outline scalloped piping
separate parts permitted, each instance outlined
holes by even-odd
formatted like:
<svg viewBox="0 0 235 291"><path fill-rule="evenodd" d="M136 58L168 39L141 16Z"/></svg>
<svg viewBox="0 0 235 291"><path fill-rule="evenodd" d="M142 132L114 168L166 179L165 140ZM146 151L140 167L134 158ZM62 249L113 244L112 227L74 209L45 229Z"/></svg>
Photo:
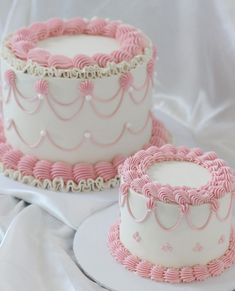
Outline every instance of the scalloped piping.
<svg viewBox="0 0 235 291"><path fill-rule="evenodd" d="M109 170L113 172L113 177L105 179L99 175L96 179L90 178L80 180L78 184L73 180L70 179L66 182L63 178L45 179L40 180L33 176L29 175L24 175L20 172L18 168L19 162L25 156L21 154L20 160L17 156L17 165L14 161L14 157L9 157L11 163L14 169L8 167L1 162L0 163L0 171L6 176L14 180L33 186L39 187L43 189L55 191L72 192L99 191L109 188L115 187L120 184L120 179L117 173L117 168L113 163L112 169ZM149 142L144 147L145 149L152 145L160 146L168 141L172 138L161 122L153 118L153 123L152 136ZM0 140L3 141L3 145L7 148L2 155L1 159L11 153L12 148L4 142L3 130L2 125L0 120ZM105 169L101 168L102 175L106 173ZM96 166L91 164L91 168ZM109 173L108 177L111 175Z"/></svg>
<svg viewBox="0 0 235 291"><path fill-rule="evenodd" d="M122 243L120 239L119 232L119 223L120 222L116 223L110 228L108 236L108 245L111 255L128 270L133 272L142 277L150 279L157 282L165 282L173 284L178 283L189 283L195 281L202 281L210 277L214 277L219 275L226 269L232 266L235 262L235 231L233 228L231 231L230 241L229 246L227 250L222 256L211 261L204 265L185 266L180 268L168 267L157 265L133 255L131 253Z"/></svg>
<svg viewBox="0 0 235 291"><path fill-rule="evenodd" d="M212 208L215 212L218 205L217 199L222 198L227 192L231 193L235 192L235 183L233 174L231 169L226 166L225 162L217 157L216 153L212 152L203 153L199 148L190 149L182 146L178 147L168 144L169 145L164 145L160 148L155 147L151 147L144 151L140 151L131 157L127 158L122 166L119 170L119 174L122 176L123 180L120 190L124 200L128 194L130 189L149 198L167 203L174 203L180 205L183 213L187 212L189 208L189 205L198 205L210 203ZM209 182L201 187L197 188L192 188L183 186L179 187L173 187L169 185L162 185L151 180L147 173L148 168L156 162L171 161L171 160L186 161L192 162L206 168L211 174L211 178Z"/></svg>

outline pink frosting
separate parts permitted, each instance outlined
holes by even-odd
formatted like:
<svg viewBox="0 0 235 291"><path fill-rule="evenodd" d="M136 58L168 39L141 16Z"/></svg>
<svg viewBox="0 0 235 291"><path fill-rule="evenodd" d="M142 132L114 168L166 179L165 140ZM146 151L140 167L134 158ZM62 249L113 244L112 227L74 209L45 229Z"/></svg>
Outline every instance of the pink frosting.
<svg viewBox="0 0 235 291"><path fill-rule="evenodd" d="M79 91L81 92L82 96L91 95L92 95L94 89L94 85L92 81L90 80L84 80L86 81L82 81L79 86Z"/></svg>
<svg viewBox="0 0 235 291"><path fill-rule="evenodd" d="M98 53L94 55L93 58L93 59L99 66L104 68L105 67L106 67L109 62L113 62L114 60L114 59L111 55L102 53Z"/></svg>
<svg viewBox="0 0 235 291"><path fill-rule="evenodd" d="M37 22L33 23L30 27L30 31L35 35L36 39L41 40L46 39L49 35L48 29L46 23L40 22Z"/></svg>
<svg viewBox="0 0 235 291"><path fill-rule="evenodd" d="M44 49L39 48L35 48L33 49L32 49L28 52L27 59L37 63L45 67L49 66L48 65L48 60L51 55L49 52Z"/></svg>
<svg viewBox="0 0 235 291"><path fill-rule="evenodd" d="M126 91L131 86L133 82L133 77L131 73L130 72L128 73L123 74L120 76L119 83L120 83L120 87Z"/></svg>
<svg viewBox="0 0 235 291"><path fill-rule="evenodd" d="M61 55L51 55L48 59L48 66L51 67L59 68L63 69L67 69L72 67L73 65L72 60L68 57Z"/></svg>
<svg viewBox="0 0 235 291"><path fill-rule="evenodd" d="M11 146L5 143L0 143L0 158L2 162L2 156L3 158L4 154L8 152L12 149Z"/></svg>
<svg viewBox="0 0 235 291"><path fill-rule="evenodd" d="M113 166L110 162L105 162L105 161L103 162L99 162L95 164L95 170L97 174L97 176L104 178L105 181L107 181L114 177L116 173L116 172Z"/></svg>
<svg viewBox="0 0 235 291"><path fill-rule="evenodd" d="M57 178L61 178L66 182L70 180L73 180L72 166L68 164L61 162L57 162L53 164L51 168L51 178L53 179Z"/></svg>
<svg viewBox="0 0 235 291"><path fill-rule="evenodd" d="M18 31L11 37L7 45L13 52L15 56L23 60L31 60L45 67L50 66L57 68L64 69L74 67L82 69L87 66L98 65L103 68L106 67L109 62L119 63L123 61L129 62L134 56L143 53L148 44L143 34L135 28L131 26L122 24L118 21L110 21L99 18L86 21L83 19L78 17L76 18L64 21L58 18L51 19L46 22L37 22L32 24L29 28L25 28ZM35 49L38 41L51 37L63 35L69 35L82 34L101 35L108 37L116 38L120 44L120 48L109 55L100 53L91 57L80 54L76 56L72 59L65 56L50 55L47 50L47 54L41 49L37 47L38 50L30 52Z"/></svg>
<svg viewBox="0 0 235 291"><path fill-rule="evenodd" d="M28 52L32 49L36 47L35 46L31 41L24 40L23 40L16 42L14 45L13 51L16 56L20 59L27 59Z"/></svg>
<svg viewBox="0 0 235 291"><path fill-rule="evenodd" d="M120 170L120 174L129 188L133 187L137 192L141 193L147 197L152 197L157 200L170 203L172 202L180 205L183 213L187 213L189 205L199 205L210 202L212 210L216 212L218 209L218 199L224 196L226 193L231 192L234 187L234 177L231 170L227 166L224 161L218 159L215 153L203 153L197 149L189 149L185 147L180 147L178 148L171 145L165 145L160 148L158 147L151 147L144 151L143 150L131 157L127 159ZM168 185L163 185L146 179L146 173L149 167L155 163L165 160L178 160L194 162L208 169L211 174L211 179L208 183L197 189L190 188L185 186L179 187L175 187ZM131 180L129 178L133 167L138 175Z"/></svg>
<svg viewBox="0 0 235 291"><path fill-rule="evenodd" d="M23 156L19 161L18 166L18 170L24 175L29 176L33 176L33 171L36 161L37 163L37 158L29 155L25 155L27 156Z"/></svg>
<svg viewBox="0 0 235 291"><path fill-rule="evenodd" d="M103 34L103 30L106 25L106 20L98 18L99 19L94 19L89 21L86 27L86 33L88 34L95 35L99 35Z"/></svg>
<svg viewBox="0 0 235 291"><path fill-rule="evenodd" d="M53 18L47 21L47 26L49 33L50 36L57 36L62 35L64 28L64 24L63 20L62 20L58 18Z"/></svg>
<svg viewBox="0 0 235 291"><path fill-rule="evenodd" d="M122 243L120 239L119 228L119 222L111 226L108 236L108 245L111 253L117 261L123 265L127 269L138 274L143 277L151 279L158 282L179 283L189 283L195 281L202 281L206 279L211 276L216 276L220 274L227 268L231 266L235 261L235 245L234 236L235 230L232 230L231 233L230 241L228 250L220 257L211 261L207 264L203 265L185 266L177 268L171 267L166 267L158 265L155 265L150 262L133 255Z"/></svg>
<svg viewBox="0 0 235 291"><path fill-rule="evenodd" d="M91 57L81 54L76 56L73 59L73 66L79 68L79 69L83 69L84 67L94 65L95 63L95 62Z"/></svg>
<svg viewBox="0 0 235 291"><path fill-rule="evenodd" d="M16 80L15 72L13 70L9 69L5 71L4 76L5 81L8 85L12 87L13 86L15 85L15 78Z"/></svg>
<svg viewBox="0 0 235 291"><path fill-rule="evenodd" d="M82 180L92 179L95 180L97 176L94 168L92 164L86 163L78 163L80 164L76 164L73 168L73 172L74 180L78 183Z"/></svg>
<svg viewBox="0 0 235 291"><path fill-rule="evenodd" d="M124 162L125 158L123 155L117 155L112 161L112 163L116 171L117 171L120 165Z"/></svg>
<svg viewBox="0 0 235 291"><path fill-rule="evenodd" d="M49 88L48 81L41 79L40 79L36 81L35 86L35 91L39 94L41 94L47 96L49 92Z"/></svg>
<svg viewBox="0 0 235 291"><path fill-rule="evenodd" d="M64 29L63 33L66 34L80 34L84 33L86 25L86 21L83 19L79 17L78 17L76 18L75 18L68 20L64 23Z"/></svg>
<svg viewBox="0 0 235 291"><path fill-rule="evenodd" d="M154 62L152 59L148 62L147 67L147 72L151 79L152 77L153 79L154 69Z"/></svg>
<svg viewBox="0 0 235 291"><path fill-rule="evenodd" d="M51 176L51 171L52 163L48 161L44 160L39 160L35 165L33 171L33 175L34 175L36 179L42 180L49 179L49 181L52 177Z"/></svg>
<svg viewBox="0 0 235 291"><path fill-rule="evenodd" d="M12 149L5 153L3 157L2 156L2 161L5 167L9 169L17 170L17 166L19 161L22 156L22 153L18 150L14 150Z"/></svg>

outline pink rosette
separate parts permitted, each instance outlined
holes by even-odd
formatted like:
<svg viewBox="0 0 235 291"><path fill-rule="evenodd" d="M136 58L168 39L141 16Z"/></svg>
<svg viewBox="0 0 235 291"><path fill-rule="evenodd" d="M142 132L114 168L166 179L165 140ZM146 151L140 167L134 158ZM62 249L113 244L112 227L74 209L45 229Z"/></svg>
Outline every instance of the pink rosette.
<svg viewBox="0 0 235 291"><path fill-rule="evenodd" d="M125 157L122 155L118 155L114 157L112 161L113 166L116 170L117 171L120 165L122 165L125 160Z"/></svg>
<svg viewBox="0 0 235 291"><path fill-rule="evenodd" d="M10 169L17 170L18 163L22 156L22 153L18 150L12 150L14 149L7 151L2 158L3 165L7 168Z"/></svg>
<svg viewBox="0 0 235 291"><path fill-rule="evenodd" d="M195 189L189 189L188 194L188 196L190 200L190 204L195 205L201 205L203 200L202 199L200 196L199 192Z"/></svg>
<svg viewBox="0 0 235 291"><path fill-rule="evenodd" d="M123 179L126 183L131 184L132 181L138 178L139 178L139 173L137 171L131 170L129 171L128 171Z"/></svg>
<svg viewBox="0 0 235 291"><path fill-rule="evenodd" d="M111 55L115 63L119 63L123 61L127 61L127 62L131 60L132 58L132 54L127 51L123 49L119 49L114 51L111 53Z"/></svg>
<svg viewBox="0 0 235 291"><path fill-rule="evenodd" d="M63 33L65 34L72 35L77 34L81 34L85 31L86 25L86 21L83 19L79 17L78 17L76 18L75 18L68 20L64 23L64 29Z"/></svg>
<svg viewBox="0 0 235 291"><path fill-rule="evenodd" d="M189 283L195 281L195 279L193 269L192 267L183 267L180 272L180 276L182 281L186 283Z"/></svg>
<svg viewBox="0 0 235 291"><path fill-rule="evenodd" d="M46 96L48 96L49 92L49 85L47 80L40 79L36 81L35 84L35 91L39 94Z"/></svg>
<svg viewBox="0 0 235 291"><path fill-rule="evenodd" d="M44 49L38 48L34 48L29 51L27 55L27 59L37 63L42 66L47 67L48 65L48 60L51 55L49 52Z"/></svg>
<svg viewBox="0 0 235 291"><path fill-rule="evenodd" d="M18 41L23 40L33 42L37 41L36 40L36 36L34 32L35 31L32 31L28 28L22 28L18 30L15 35L18 40Z"/></svg>
<svg viewBox="0 0 235 291"><path fill-rule="evenodd" d="M3 157L5 153L10 152L8 151L12 150L11 146L5 143L0 143L0 158L2 161L2 157Z"/></svg>
<svg viewBox="0 0 235 291"><path fill-rule="evenodd" d="M33 176L33 170L36 163L38 161L36 157L30 155L26 155L21 158L18 163L18 170L24 175L29 176Z"/></svg>
<svg viewBox="0 0 235 291"><path fill-rule="evenodd" d="M180 281L180 276L179 269L175 268L167 268L164 274L164 279L165 277L166 282L173 283L180 283L181 279Z"/></svg>
<svg viewBox="0 0 235 291"><path fill-rule="evenodd" d="M51 55L48 59L48 65L49 67L53 67L63 69L67 69L72 67L73 65L72 60L68 57L61 55Z"/></svg>
<svg viewBox="0 0 235 291"><path fill-rule="evenodd" d="M90 20L87 25L85 30L86 34L95 35L101 35L103 32L104 27L105 27L107 22L106 21L106 20L99 18L91 20Z"/></svg>
<svg viewBox="0 0 235 291"><path fill-rule="evenodd" d="M129 251L123 247L122 246L118 248L115 251L115 256L116 260L120 263L124 263L123 262L128 255L129 255Z"/></svg>
<svg viewBox="0 0 235 291"><path fill-rule="evenodd" d="M26 40L22 40L15 43L12 49L14 54L20 59L25 60L27 60L27 56L29 51L34 48L35 48L35 44L31 41Z"/></svg>
<svg viewBox="0 0 235 291"><path fill-rule="evenodd" d="M115 38L116 33L117 29L117 27L118 27L120 23L117 21L109 21L103 28L103 35L108 37Z"/></svg>
<svg viewBox="0 0 235 291"><path fill-rule="evenodd" d="M202 281L206 279L210 276L210 274L206 265L197 265L193 267L194 275L195 275L195 279L199 281Z"/></svg>
<svg viewBox="0 0 235 291"><path fill-rule="evenodd" d="M33 170L33 175L34 175L36 179L43 180L47 179L50 180L51 180L51 172L52 162L50 162L46 160L39 160L35 165L35 166Z"/></svg>
<svg viewBox="0 0 235 291"><path fill-rule="evenodd" d="M91 66L96 64L96 62L90 57L86 55L80 54L76 56L75 56L72 61L73 62L73 66L77 68L82 69L86 67L87 66Z"/></svg>
<svg viewBox="0 0 235 291"><path fill-rule="evenodd" d="M157 194L158 199L163 202L167 202L167 203L175 201L175 198L174 197L172 188L167 186L161 186L163 187L158 186L160 187Z"/></svg>
<svg viewBox="0 0 235 291"><path fill-rule="evenodd" d="M122 41L122 44L124 40L125 44L132 45L136 45L140 47L142 49L144 49L146 46L146 41L141 33L140 33L136 31L132 31L128 33L127 33Z"/></svg>
<svg viewBox="0 0 235 291"><path fill-rule="evenodd" d="M97 177L97 175L94 168L92 164L88 163L77 163L73 168L73 176L75 181L79 184L80 181L84 180L91 179L95 180Z"/></svg>
<svg viewBox="0 0 235 291"><path fill-rule="evenodd" d="M79 85L79 89L81 93L81 94L83 97L87 95L91 95L93 94L94 86L93 81L89 80L86 80L82 81Z"/></svg>
<svg viewBox="0 0 235 291"><path fill-rule="evenodd" d="M136 31L136 30L133 26L124 24L121 24L117 27L116 32L116 36L115 34L116 39L120 40L120 41L124 40L129 32Z"/></svg>
<svg viewBox="0 0 235 291"><path fill-rule="evenodd" d="M37 22L33 23L30 27L30 31L34 34L36 39L39 41L47 38L49 35L48 29L46 24L42 22Z"/></svg>
<svg viewBox="0 0 235 291"><path fill-rule="evenodd" d="M114 177L116 173L114 168L112 164L112 163L103 161L105 162L99 162L95 164L95 170L98 176L103 178L105 180L103 181L107 181Z"/></svg>
<svg viewBox="0 0 235 291"><path fill-rule="evenodd" d="M211 275L212 276L216 276L220 275L223 271L224 269L224 265L222 260L217 259L215 260L214 260L208 263L208 268L209 272Z"/></svg>
<svg viewBox="0 0 235 291"><path fill-rule="evenodd" d="M122 49L126 51L133 57L137 55L139 55L143 53L143 49L139 46L138 45L134 45L130 44L131 45L126 45L122 46Z"/></svg>
<svg viewBox="0 0 235 291"><path fill-rule="evenodd" d="M156 265L151 269L151 273L150 275L152 280L159 282L163 282L164 280L164 276L166 268L162 266L158 265Z"/></svg>
<svg viewBox="0 0 235 291"><path fill-rule="evenodd" d="M13 87L15 86L15 82L16 78L15 72L11 69L9 69L5 71L4 76L5 81L8 86Z"/></svg>
<svg viewBox="0 0 235 291"><path fill-rule="evenodd" d="M136 273L142 277L149 278L151 273L151 270L153 266L154 265L147 261L140 261L138 265L136 267Z"/></svg>
<svg viewBox="0 0 235 291"><path fill-rule="evenodd" d="M128 73L122 74L119 79L119 83L122 89L126 91L127 91L132 84L133 84L133 77L131 73L129 71Z"/></svg>
<svg viewBox="0 0 235 291"><path fill-rule="evenodd" d="M131 271L135 271L138 264L139 264L140 260L139 258L133 255L130 255L130 254L124 259L123 264L125 268Z"/></svg>
<svg viewBox="0 0 235 291"><path fill-rule="evenodd" d="M130 185L131 189L132 189L137 192L140 193L141 193L142 190L145 185L151 182L148 176L146 175L144 176L143 176L140 178L138 178L132 181Z"/></svg>
<svg viewBox="0 0 235 291"><path fill-rule="evenodd" d="M98 53L96 54L92 57L94 61L98 64L99 67L105 68L107 65L109 63L114 61L114 58L110 55L108 54Z"/></svg>
<svg viewBox="0 0 235 291"><path fill-rule="evenodd" d="M63 20L62 20L58 18L51 18L53 19L49 19L46 24L47 24L47 26L49 33L50 36L59 36L63 34L64 27L64 23Z"/></svg>
<svg viewBox="0 0 235 291"><path fill-rule="evenodd" d="M157 185L151 182L150 182L146 184L145 184L142 189L142 192L144 196L149 198L151 197L155 197L155 199L158 195L159 196L158 190L160 189L156 186Z"/></svg>
<svg viewBox="0 0 235 291"><path fill-rule="evenodd" d="M139 163L138 161L141 160L142 160L149 157L149 155L153 155L152 154L151 150L152 152L155 148L157 151L157 148L153 146L153 148L152 146L150 150L150 148L146 150L141 150L137 152L134 156L135 157L137 161L136 161L136 167Z"/></svg>
<svg viewBox="0 0 235 291"><path fill-rule="evenodd" d="M59 178L61 178L66 182L70 180L73 180L72 167L71 165L61 162L57 162L53 164L51 168L51 175L52 179Z"/></svg>
<svg viewBox="0 0 235 291"><path fill-rule="evenodd" d="M112 242L109 242L109 247L112 254L116 259L116 253L117 249L120 249L118 248L122 246L122 245L120 241L121 240L116 240Z"/></svg>

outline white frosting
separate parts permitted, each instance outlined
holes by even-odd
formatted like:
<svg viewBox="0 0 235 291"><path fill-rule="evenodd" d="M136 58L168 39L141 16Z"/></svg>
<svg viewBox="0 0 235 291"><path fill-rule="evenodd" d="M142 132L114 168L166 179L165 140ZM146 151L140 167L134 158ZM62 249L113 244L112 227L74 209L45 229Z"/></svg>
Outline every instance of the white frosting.
<svg viewBox="0 0 235 291"><path fill-rule="evenodd" d="M150 176L151 180L155 181L161 184L168 184L172 186L187 186L193 188L197 188L206 184L210 180L211 176L208 170L201 166L191 162L177 161L166 161L157 163L150 167L147 173Z"/></svg>
<svg viewBox="0 0 235 291"><path fill-rule="evenodd" d="M34 144L40 137L42 131L47 131L56 143L65 148L71 148L78 144L84 137L86 131L90 132L96 141L104 144L109 143L119 136L126 123L130 123L132 129L137 130L143 127L151 107L151 88L149 88L147 98L140 105L135 105L126 93L120 108L114 116L107 119L102 119L94 113L88 101L86 101L82 110L76 117L69 121L61 121L51 110L46 99L42 100L42 105L40 109L36 114L31 115L25 112L20 108L12 97L7 104L3 104L5 131L7 142L24 153L34 155L41 159L47 159L53 161L61 161L68 162L73 164L79 162L88 162L93 163L104 160L109 161L115 156L119 154L129 155L140 149L143 145L149 141L151 134L152 125L150 119L146 129L142 132L134 135L126 131L122 138L114 145L107 147L100 147L91 143L89 139L85 140L84 144L78 149L74 151L63 151L55 147L46 139L36 148L30 148L21 141L13 129L6 130L7 122L12 119L14 120L20 133L29 144ZM68 102L77 97L79 93L78 89L80 80L76 79L58 78L45 78L49 83L49 88L55 98L61 102ZM98 98L108 99L116 93L119 87L119 79L120 75L119 75L92 80L94 84L94 93ZM39 77L16 71L16 85L20 92L27 97L31 97L35 96L35 83ZM98 111L104 114L108 114L116 108L120 98L116 97L113 101L105 103L94 102ZM146 76L146 65L142 65L137 67L131 71L134 79L134 83L138 85L144 83ZM71 116L76 110L78 105L68 106L58 106L52 102L57 112L64 117ZM34 108L35 104L27 101L19 97L21 104L29 110ZM4 60L2 63L2 77L7 69L11 68ZM140 92L133 92L136 99L141 99L144 93L145 87ZM6 98L9 89L3 86L3 97ZM77 104L81 104L79 100Z"/></svg>
<svg viewBox="0 0 235 291"><path fill-rule="evenodd" d="M113 38L102 36L88 35L83 34L79 35L67 35L48 38L37 43L38 47L48 50L50 53L55 54L64 55L68 57L73 57L78 54L83 54L91 56L97 53L102 53L109 54L113 51L118 49L120 46L117 40Z"/></svg>

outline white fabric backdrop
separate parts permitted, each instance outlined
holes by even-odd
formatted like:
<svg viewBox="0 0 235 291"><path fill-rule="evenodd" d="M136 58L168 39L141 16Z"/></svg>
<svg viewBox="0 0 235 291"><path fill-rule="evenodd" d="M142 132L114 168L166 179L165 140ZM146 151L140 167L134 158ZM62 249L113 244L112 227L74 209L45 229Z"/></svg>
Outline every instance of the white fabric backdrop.
<svg viewBox="0 0 235 291"><path fill-rule="evenodd" d="M146 1L138 0L120 1L102 0L65 0L0 0L0 31L1 37L12 31L33 21L44 20L56 16L66 18L73 17L78 15L89 18L95 15L115 19L121 19L141 28L157 43L159 55L157 84L154 96L154 110L159 118L164 121L173 134L175 143L200 146L206 150L214 150L231 165L235 167L235 84L234 80L235 62L235 0L150 0ZM88 194L68 194L40 191L14 183L9 183L8 179L1 177L0 182L0 287L0 291L81 291L100 290L95 285L87 280L80 272L75 263L72 247L75 230L86 216L117 201L117 190Z"/></svg>

